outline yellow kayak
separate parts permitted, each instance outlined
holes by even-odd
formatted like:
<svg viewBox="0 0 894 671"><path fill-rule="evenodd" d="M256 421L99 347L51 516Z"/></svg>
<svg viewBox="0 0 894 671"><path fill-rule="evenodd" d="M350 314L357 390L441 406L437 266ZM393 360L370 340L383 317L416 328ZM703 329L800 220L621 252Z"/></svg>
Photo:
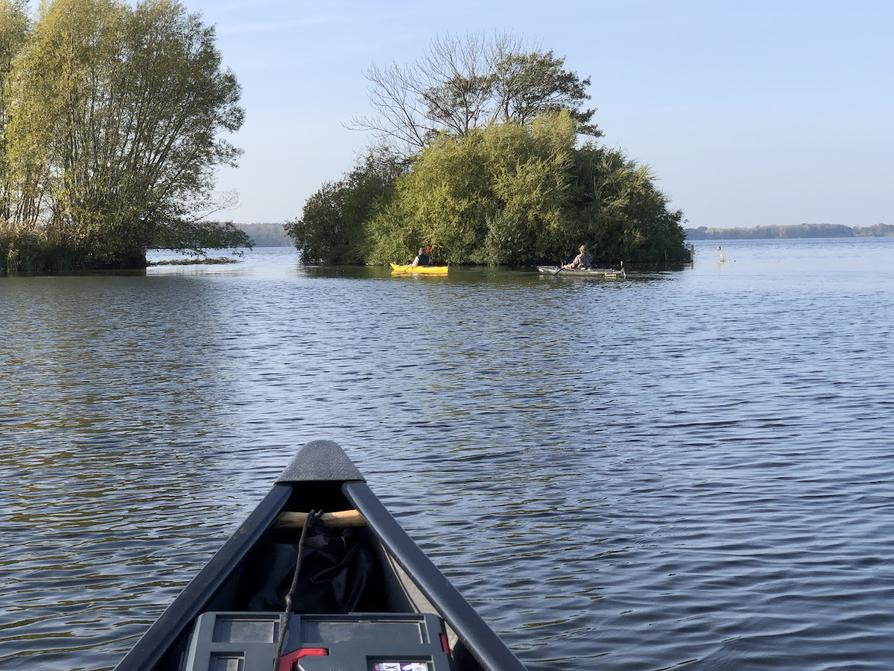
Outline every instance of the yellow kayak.
<svg viewBox="0 0 894 671"><path fill-rule="evenodd" d="M421 266L403 265L392 263L390 264L392 274L419 274L442 275L448 274L448 266Z"/></svg>

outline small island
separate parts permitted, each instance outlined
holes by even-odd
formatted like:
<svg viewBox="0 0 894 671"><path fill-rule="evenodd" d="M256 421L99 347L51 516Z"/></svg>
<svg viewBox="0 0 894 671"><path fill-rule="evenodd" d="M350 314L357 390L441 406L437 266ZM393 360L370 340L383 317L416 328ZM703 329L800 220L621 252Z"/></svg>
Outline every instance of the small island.
<svg viewBox="0 0 894 671"><path fill-rule="evenodd" d="M531 265L567 258L582 243L588 244L598 263L678 263L691 260L681 223L682 211L671 209L648 167L599 142L602 132L593 121L595 110L585 107L590 81L565 68L564 59L551 52L528 48L521 39L469 37L436 39L423 60L407 66L371 67L367 72L373 116L356 119L353 127L375 132L379 143L340 180L323 184L308 200L301 215L286 226L305 264L369 264L408 263L421 245L433 245L432 264Z"/></svg>
<svg viewBox="0 0 894 671"><path fill-rule="evenodd" d="M372 115L353 120L354 128L374 132L378 143L340 180L323 184L285 228L306 264L407 264L421 245L433 246L432 263L528 266L565 260L584 242L598 264L679 263L691 260L681 225L682 211L671 208L647 166L600 142L602 132L593 120L595 109L585 107L591 80L565 68L565 59L510 36L437 39L420 63L368 69ZM214 172L218 166L235 166L241 151L227 139L243 125L239 85L233 73L223 67L213 28L175 2L129 4L123 0L52 0L41 5L33 21L23 0L10 0L0 6L0 273L38 273L146 268L148 249L174 250L200 256L208 249L251 247L251 237L235 225L210 219L233 202L214 195Z"/></svg>

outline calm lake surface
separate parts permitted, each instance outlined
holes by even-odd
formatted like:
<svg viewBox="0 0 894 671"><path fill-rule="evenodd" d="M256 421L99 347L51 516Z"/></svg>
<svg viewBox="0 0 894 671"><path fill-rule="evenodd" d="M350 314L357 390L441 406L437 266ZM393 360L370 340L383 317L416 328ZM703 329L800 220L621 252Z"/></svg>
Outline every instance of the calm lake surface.
<svg viewBox="0 0 894 671"><path fill-rule="evenodd" d="M727 263L719 264L713 242L698 243L695 266L684 271L636 275L621 283L544 277L532 273L461 270L446 278L392 279L379 270L302 268L293 249L256 249L239 265L151 269L146 276L0 278L0 669L108 669L119 659L251 510L302 443L322 437L340 442L402 525L531 669L889 670L894 668L894 239L724 242Z"/></svg>

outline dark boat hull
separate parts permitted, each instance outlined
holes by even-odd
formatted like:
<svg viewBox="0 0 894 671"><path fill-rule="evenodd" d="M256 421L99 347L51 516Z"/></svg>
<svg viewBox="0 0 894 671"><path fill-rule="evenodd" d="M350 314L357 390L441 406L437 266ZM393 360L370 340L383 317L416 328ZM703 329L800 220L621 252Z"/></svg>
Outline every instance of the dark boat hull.
<svg viewBox="0 0 894 671"><path fill-rule="evenodd" d="M327 441L316 441L306 445L287 468L265 498L118 665L120 671L136 669L182 669L194 623L201 614L211 612L249 612L270 609L259 607L258 576L267 576L294 545L299 531L277 526L283 512L319 510L336 511L352 508L361 513L366 525L351 531L351 537L371 558L376 577L358 602L361 611L386 615L398 613L435 614L443 620L451 666L456 671L525 669L521 663L399 526L365 482L361 474L337 445Z"/></svg>

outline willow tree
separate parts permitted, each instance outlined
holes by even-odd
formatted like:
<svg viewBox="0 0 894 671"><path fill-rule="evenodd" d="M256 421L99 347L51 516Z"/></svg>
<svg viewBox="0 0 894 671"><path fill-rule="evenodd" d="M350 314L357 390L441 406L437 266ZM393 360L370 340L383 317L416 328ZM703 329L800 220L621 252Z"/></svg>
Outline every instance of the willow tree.
<svg viewBox="0 0 894 671"><path fill-rule="evenodd" d="M25 0L0 0L0 92L5 87L15 58L25 43L30 27L27 11L27 4ZM6 129L8 120L7 97L0 94L0 226L13 219L14 194L7 157L7 136Z"/></svg>
<svg viewBox="0 0 894 671"><path fill-rule="evenodd" d="M587 143L574 152L574 160L571 170L571 185L569 206L579 239L590 244L595 258L612 263L620 261L655 264L677 263L692 260L685 246L685 234L681 224L683 214L681 210L670 209L668 197L657 188L654 175L648 166L628 158L620 150Z"/></svg>
<svg viewBox="0 0 894 671"><path fill-rule="evenodd" d="M242 126L243 112L238 104L240 89L233 73L223 68L212 29L174 0L146 0L133 7L120 0L55 0L41 7L32 34L13 65L6 90L10 119L7 129L7 156L19 190L19 218L22 223L38 222L66 246L76 249L85 266L137 266L145 264L145 250L153 245L193 251L205 246L234 246L248 243L247 237L233 228L202 222L214 210L213 171L217 165L234 165L240 152L224 136Z"/></svg>
<svg viewBox="0 0 894 671"><path fill-rule="evenodd" d="M306 202L301 215L285 225L285 230L299 251L303 262L309 264L363 264L369 252L368 246L367 223L379 206L390 199L394 182L406 169L405 164L396 156L378 147L362 158L352 170L337 181L324 183Z"/></svg>
<svg viewBox="0 0 894 671"><path fill-rule="evenodd" d="M458 138L445 133L419 154L411 170L397 180L392 200L370 221L370 236L373 241L371 259L377 263L412 258L413 251L423 243L432 243L436 260L454 263L525 264L556 257L560 250L559 244L568 238L567 206L571 184L570 180L577 126L568 111L544 114L529 124L514 122L488 125Z"/></svg>
<svg viewBox="0 0 894 671"><path fill-rule="evenodd" d="M581 242L589 245L596 261L613 265L620 262L649 263L678 262L686 259L680 211L671 210L666 196L657 189L648 167L626 158L621 152L589 143L577 147L578 125L571 112L566 110L541 114L529 123L515 122L495 123L458 137L444 133L419 153L410 170L396 179L391 199L378 205L368 225L372 263L407 260L422 243L432 243L437 262L529 265L569 258Z"/></svg>

